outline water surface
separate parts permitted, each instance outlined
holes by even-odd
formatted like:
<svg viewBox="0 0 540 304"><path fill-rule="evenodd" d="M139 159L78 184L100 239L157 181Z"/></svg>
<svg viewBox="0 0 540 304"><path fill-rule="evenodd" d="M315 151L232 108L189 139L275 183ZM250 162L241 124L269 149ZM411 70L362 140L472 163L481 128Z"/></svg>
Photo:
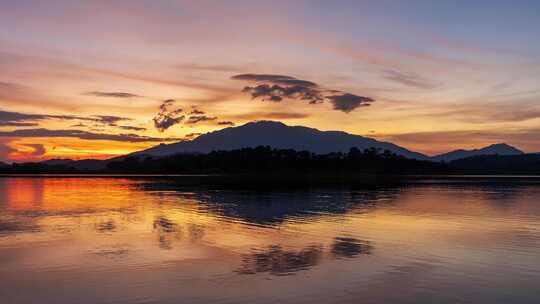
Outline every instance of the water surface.
<svg viewBox="0 0 540 304"><path fill-rule="evenodd" d="M540 274L540 187L537 182L444 180L418 182L384 187L259 191L180 186L174 179L146 178L52 178L0 177L0 295L3 303L364 303L540 303L540 295L537 290Z"/></svg>

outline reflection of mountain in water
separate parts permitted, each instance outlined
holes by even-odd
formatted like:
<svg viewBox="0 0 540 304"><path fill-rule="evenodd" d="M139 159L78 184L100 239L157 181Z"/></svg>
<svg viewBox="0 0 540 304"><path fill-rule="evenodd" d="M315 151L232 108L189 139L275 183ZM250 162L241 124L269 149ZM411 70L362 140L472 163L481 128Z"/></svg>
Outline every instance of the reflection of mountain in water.
<svg viewBox="0 0 540 304"><path fill-rule="evenodd" d="M211 211L227 217L239 218L247 222L264 225L278 224L291 217L305 217L332 214L344 214L358 207L367 210L375 207L375 203L384 198L389 198L395 196L396 190L386 189L372 189L374 190L351 191L311 191L280 193L229 192L225 191L203 193L196 193L195 197Z"/></svg>
<svg viewBox="0 0 540 304"><path fill-rule="evenodd" d="M392 201L399 192L399 188L377 188L358 190L317 190L282 192L269 192L197 189L176 186L172 183L142 183L138 188L159 195L166 194L197 201L203 211L214 213L227 218L237 219L250 224L276 226L291 218L345 214L353 209L357 212L372 210L376 204ZM299 271L308 270L326 260L350 259L371 254L373 250L373 246L370 242L347 236L336 236L329 245L325 245L321 242L315 242L311 245L301 248L292 249L280 244L276 244L263 248L255 248L250 253L242 255L240 267L235 271L239 274L249 274L266 273L280 276L293 274ZM155 218L153 223L154 231L157 234L160 248L169 250L173 248L174 242L182 240L186 231L192 243L204 237L205 227L197 225L177 223L162 215Z"/></svg>
<svg viewBox="0 0 540 304"><path fill-rule="evenodd" d="M251 223L266 225L278 224L291 217L305 217L324 214L344 214L357 205L364 204L366 209L377 195L377 193L322 192L303 192L281 193L226 192L211 192L200 195L200 193L195 194L196 198L210 211L226 217L238 218Z"/></svg>
<svg viewBox="0 0 540 304"><path fill-rule="evenodd" d="M399 188L374 188L358 190L316 190L281 192L266 191L262 192L252 191L189 189L178 187L171 183L166 184L162 182L158 184L154 183L147 183L140 186L142 189L154 192L157 187L160 191L177 191L176 195L197 201L205 210L223 216L242 220L250 223L262 225L276 225L291 217L305 217L329 214L344 214L358 207L367 210L374 208L376 204L393 199L400 192Z"/></svg>

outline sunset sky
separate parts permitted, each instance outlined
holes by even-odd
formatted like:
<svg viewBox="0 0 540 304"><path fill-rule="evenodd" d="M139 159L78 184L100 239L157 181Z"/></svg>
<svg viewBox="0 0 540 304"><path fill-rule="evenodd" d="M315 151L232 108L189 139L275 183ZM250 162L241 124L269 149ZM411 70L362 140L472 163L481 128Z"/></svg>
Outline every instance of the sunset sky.
<svg viewBox="0 0 540 304"><path fill-rule="evenodd" d="M0 160L12 162L56 158L107 158L143 149L160 143L192 138L199 134L255 120L278 120L290 125L302 125L324 130L339 130L392 142L430 155L459 148L476 148L499 142L511 144L527 152L540 152L540 1L351 1L212 1L138 0L122 1L0 0Z"/></svg>

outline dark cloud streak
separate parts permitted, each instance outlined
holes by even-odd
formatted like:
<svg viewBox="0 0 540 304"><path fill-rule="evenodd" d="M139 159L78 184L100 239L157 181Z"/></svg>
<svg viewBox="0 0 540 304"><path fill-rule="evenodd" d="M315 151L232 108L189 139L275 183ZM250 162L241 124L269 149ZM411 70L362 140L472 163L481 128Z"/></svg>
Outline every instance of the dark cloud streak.
<svg viewBox="0 0 540 304"><path fill-rule="evenodd" d="M217 119L217 117L213 117L204 115L193 115L195 116L190 116L186 122L188 124L195 124L200 122L209 121L213 121Z"/></svg>
<svg viewBox="0 0 540 304"><path fill-rule="evenodd" d="M250 113L238 114L230 117L237 119L245 119L249 120L258 119L300 119L309 117L310 115L306 113L284 112L248 112Z"/></svg>
<svg viewBox="0 0 540 304"><path fill-rule="evenodd" d="M220 121L216 124L223 126L234 126L235 124L234 122L230 121Z"/></svg>
<svg viewBox="0 0 540 304"><path fill-rule="evenodd" d="M418 76L404 73L392 70L385 70L384 73L384 78L388 80L396 82L406 86L422 89L433 89L437 87L437 84L425 79Z"/></svg>
<svg viewBox="0 0 540 304"><path fill-rule="evenodd" d="M193 115L204 115L205 113L206 112L196 109L193 110L188 114Z"/></svg>
<svg viewBox="0 0 540 304"><path fill-rule="evenodd" d="M26 122L7 121L0 121L0 127L25 127L38 126L38 123Z"/></svg>
<svg viewBox="0 0 540 304"><path fill-rule="evenodd" d="M105 140L125 142L156 142L177 141L182 139L176 138L161 138L142 136L130 133L124 134L118 134L98 133L79 130L54 130L42 128L36 129L25 129L10 131L6 131L0 132L0 137L23 137L32 138L55 137L65 137L76 138L86 140Z"/></svg>
<svg viewBox="0 0 540 304"><path fill-rule="evenodd" d="M87 92L82 95L101 97L120 98L126 98L143 97L138 95L130 93L124 92L108 92L94 91L90 91L92 92Z"/></svg>
<svg viewBox="0 0 540 304"><path fill-rule="evenodd" d="M177 68L190 70L201 71L222 72L238 72L245 69L245 67L236 66L230 65L207 65L191 63L188 63L184 64L180 64L176 66Z"/></svg>
<svg viewBox="0 0 540 304"><path fill-rule="evenodd" d="M129 126L119 125L121 126L116 126L119 128L124 130L137 131L147 131L147 128L141 127Z"/></svg>
<svg viewBox="0 0 540 304"><path fill-rule="evenodd" d="M32 123L37 126L36 122L50 119L63 120L74 120L87 121L94 122L107 125L112 125L120 121L130 121L131 119L123 117L113 116L104 116L100 115L92 116L63 115L39 114L30 114L15 112L4 111L0 111L0 124L8 125L9 124L15 125L23 123L27 124Z"/></svg>
<svg viewBox="0 0 540 304"><path fill-rule="evenodd" d="M368 97L359 96L347 93L346 94L327 96L328 100L332 103L335 110L344 111L342 112L348 113L354 110L359 107L364 106L369 106L374 100Z"/></svg>
<svg viewBox="0 0 540 304"><path fill-rule="evenodd" d="M154 124L155 128L162 132L163 132L173 126L180 123L185 119L185 115L182 115L183 110L179 108L175 109L173 108L176 101L172 99L166 100L159 106L159 111L153 119Z"/></svg>
<svg viewBox="0 0 540 304"><path fill-rule="evenodd" d="M289 99L306 101L310 104L316 104L328 101L333 104L333 109L348 113L362 106L368 105L375 101L372 98L360 96L336 90L324 89L314 82L298 79L290 76L266 74L241 74L230 77L232 79L253 82L257 85L244 87L242 92L251 94L252 99L260 99L264 101L281 102L285 99Z"/></svg>

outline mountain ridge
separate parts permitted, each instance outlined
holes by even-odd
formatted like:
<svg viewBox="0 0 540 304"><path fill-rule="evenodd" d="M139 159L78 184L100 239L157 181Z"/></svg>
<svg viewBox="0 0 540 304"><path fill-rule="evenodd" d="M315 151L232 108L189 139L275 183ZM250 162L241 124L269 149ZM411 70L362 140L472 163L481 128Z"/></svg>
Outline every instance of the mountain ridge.
<svg viewBox="0 0 540 304"><path fill-rule="evenodd" d="M361 150L372 148L392 151L390 152L412 159L450 162L454 160L481 155L517 155L526 154L522 151L505 143L493 144L482 148L470 150L460 149L437 155L431 156L416 152L392 143L381 141L371 138L339 131L323 131L313 128L302 126L289 126L281 122L273 121L255 121L236 127L231 127L203 134L193 140L167 144L161 144L152 148L130 154L129 156L140 156L144 155L157 157L168 156L178 153L208 153L214 150L231 150L249 147L266 146L281 149L305 150L320 154L325 154L335 152L347 152L350 148L355 147Z"/></svg>
<svg viewBox="0 0 540 304"><path fill-rule="evenodd" d="M431 156L416 152L389 142L379 141L372 138L347 133L343 131L324 131L303 126L289 126L281 122L273 121L257 121L234 127L230 127L203 134L192 140L188 140L170 144L161 144L148 149L117 157L106 160L86 159L82 160L60 159L45 160L38 163L48 166L61 166L72 167L78 170L105 170L110 162L124 159L130 157L164 157L179 154L205 154L217 150L234 150L251 147L268 146L278 149L289 149L299 151L308 151L318 154L327 154L337 152L349 152L350 148L357 148L361 150L375 148L381 151L388 150L393 153L410 159L425 160L436 162L450 162L475 156L490 155L525 155L523 151L504 143L494 144L482 148L469 150L460 149L437 155ZM10 166L8 163L3 166Z"/></svg>
<svg viewBox="0 0 540 304"><path fill-rule="evenodd" d="M259 121L247 123L241 126L222 129L204 134L190 141L186 141L170 144L163 144L141 151L130 154L130 156L167 156L179 153L208 153L214 150L231 150L249 147L268 146L279 149L307 150L314 153L323 154L335 152L348 152L350 148L355 147L361 150L372 148L390 151L394 153L411 159L428 160L428 156L388 142L379 141L371 138L351 134L341 131L321 131L317 129L301 126L288 126L283 123L274 121Z"/></svg>
<svg viewBox="0 0 540 304"><path fill-rule="evenodd" d="M450 162L455 160L484 155L522 155L526 153L516 148L505 143L499 143L497 144L493 144L482 148L469 150L461 149L456 150L441 154L430 157L432 161L443 161Z"/></svg>

